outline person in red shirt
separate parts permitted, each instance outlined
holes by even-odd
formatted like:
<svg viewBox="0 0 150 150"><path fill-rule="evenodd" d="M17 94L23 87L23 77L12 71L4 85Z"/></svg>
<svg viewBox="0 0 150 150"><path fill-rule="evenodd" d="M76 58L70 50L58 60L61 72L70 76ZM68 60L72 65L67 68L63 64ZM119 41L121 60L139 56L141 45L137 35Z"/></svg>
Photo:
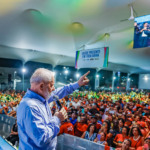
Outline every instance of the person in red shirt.
<svg viewBox="0 0 150 150"><path fill-rule="evenodd" d="M136 115L135 118L135 122L137 122L141 120L143 118L139 115Z"/></svg>
<svg viewBox="0 0 150 150"><path fill-rule="evenodd" d="M101 124L97 122L97 117L96 116L92 116L90 122L88 126L91 124L95 124L97 131L98 133L99 129L101 129Z"/></svg>
<svg viewBox="0 0 150 150"><path fill-rule="evenodd" d="M148 132L146 129L146 123L142 121L137 121L137 123L140 129L143 136L143 137L147 137L146 136Z"/></svg>
<svg viewBox="0 0 150 150"><path fill-rule="evenodd" d="M136 127L132 127L130 134L131 145L130 149L133 150L135 150L139 147L144 145L144 139L140 130L139 127L135 126Z"/></svg>
<svg viewBox="0 0 150 150"><path fill-rule="evenodd" d="M136 149L139 150L149 150L150 148L150 137L149 137L145 139L144 142L144 146L141 146Z"/></svg>
<svg viewBox="0 0 150 150"><path fill-rule="evenodd" d="M74 135L80 137L81 137L83 133L87 130L88 126L87 123L87 118L85 116L81 116L81 118L80 122L77 122L74 126Z"/></svg>
<svg viewBox="0 0 150 150"><path fill-rule="evenodd" d="M59 135L64 133L72 135L74 135L74 125L73 127L72 122L71 124L69 120L65 120L64 122L63 120L61 127L60 125L60 130Z"/></svg>
<svg viewBox="0 0 150 150"><path fill-rule="evenodd" d="M125 122L125 126L131 127L133 119L131 118L127 118L127 121Z"/></svg>
<svg viewBox="0 0 150 150"><path fill-rule="evenodd" d="M117 134L115 138L114 139L114 144L115 144L117 148L121 148L122 147L122 143L123 143L125 139L129 139L128 132L129 134L129 128L125 126L122 128L122 134Z"/></svg>
<svg viewBox="0 0 150 150"><path fill-rule="evenodd" d="M131 142L129 139L125 139L123 143L122 142L122 147L121 148L117 148L114 150L130 150Z"/></svg>

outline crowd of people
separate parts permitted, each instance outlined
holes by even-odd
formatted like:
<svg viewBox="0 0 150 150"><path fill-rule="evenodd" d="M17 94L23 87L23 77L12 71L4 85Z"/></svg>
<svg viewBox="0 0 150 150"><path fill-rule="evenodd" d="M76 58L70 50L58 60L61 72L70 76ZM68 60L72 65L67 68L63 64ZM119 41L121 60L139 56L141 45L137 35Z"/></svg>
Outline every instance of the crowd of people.
<svg viewBox="0 0 150 150"><path fill-rule="evenodd" d="M89 140L97 143L116 148L116 150L148 150L150 147L150 102L149 95L147 94L131 92L132 93L114 93L98 92L100 93L92 92L74 92L73 94L66 97L60 100L61 104L66 110L68 114L68 119L64 120L61 124L59 135L64 133L69 134ZM16 113L18 105L23 97L24 93L16 93L12 91L12 92L6 94L0 93L0 101L1 99L0 108L0 114L5 114L16 118ZM55 102L51 103L50 102L50 106L53 116L57 110L57 106Z"/></svg>
<svg viewBox="0 0 150 150"><path fill-rule="evenodd" d="M18 92L17 94L14 90L10 90L12 91L0 92L0 114L4 114L9 116L11 117L15 117L16 119L17 112L17 108L21 100L25 93L23 92ZM19 142L18 129L17 120L14 125L13 125L10 133L8 137L6 137L6 140L13 144L13 145L17 146L19 144L15 144Z"/></svg>
<svg viewBox="0 0 150 150"><path fill-rule="evenodd" d="M60 129L60 134L66 133L92 141L101 144L110 146L116 148L116 150L122 150L120 149L126 150L130 149L131 150L148 150L150 147L150 102L149 95L147 94L131 92L132 93L107 93L101 92L97 93L93 92L76 92L71 95L61 100L62 106L66 109L68 113L69 119L62 122ZM52 111L54 115L56 108L55 102L52 106Z"/></svg>
<svg viewBox="0 0 150 150"><path fill-rule="evenodd" d="M7 91L4 93L0 92L0 114L3 114L14 117L16 118L16 114L17 108L21 100L25 93L24 92L20 92L16 93L13 89L12 91Z"/></svg>

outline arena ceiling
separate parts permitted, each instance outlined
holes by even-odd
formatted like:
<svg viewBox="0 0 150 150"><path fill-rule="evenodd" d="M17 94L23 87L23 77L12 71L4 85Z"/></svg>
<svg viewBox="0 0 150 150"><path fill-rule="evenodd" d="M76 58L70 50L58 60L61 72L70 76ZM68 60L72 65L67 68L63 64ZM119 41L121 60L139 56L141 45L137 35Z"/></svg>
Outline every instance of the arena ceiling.
<svg viewBox="0 0 150 150"><path fill-rule="evenodd" d="M0 57L3 58L19 59L25 62L30 61L44 62L53 64L53 66L62 65L74 66L75 62L75 50L86 48L89 49L107 46L110 46L109 61L109 65L107 69L110 70L120 71L133 73L137 72L141 73L150 72L150 48L132 49L133 41L134 29L133 27L134 21L127 21L121 22L121 20L126 19L130 17L130 9L129 4L132 4L136 12L135 17L150 14L150 0L76 0L6 0L0 0ZM108 33L110 36L106 38L105 33Z"/></svg>

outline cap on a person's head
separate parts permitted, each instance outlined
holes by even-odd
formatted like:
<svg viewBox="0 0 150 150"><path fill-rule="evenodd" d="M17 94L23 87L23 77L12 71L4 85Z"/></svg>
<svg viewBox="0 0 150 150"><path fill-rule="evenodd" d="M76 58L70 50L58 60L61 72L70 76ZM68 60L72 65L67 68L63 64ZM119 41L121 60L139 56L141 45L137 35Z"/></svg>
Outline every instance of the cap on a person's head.
<svg viewBox="0 0 150 150"><path fill-rule="evenodd" d="M131 118L127 118L128 121L132 122L134 120Z"/></svg>
<svg viewBox="0 0 150 150"><path fill-rule="evenodd" d="M140 104L136 104L136 107L141 107L141 105Z"/></svg>
<svg viewBox="0 0 150 150"><path fill-rule="evenodd" d="M134 108L133 111L136 111L138 109Z"/></svg>
<svg viewBox="0 0 150 150"><path fill-rule="evenodd" d="M104 104L105 107L107 107L107 104Z"/></svg>
<svg viewBox="0 0 150 150"><path fill-rule="evenodd" d="M146 123L143 121L137 121L137 125L138 124L143 128L147 127L146 126Z"/></svg>

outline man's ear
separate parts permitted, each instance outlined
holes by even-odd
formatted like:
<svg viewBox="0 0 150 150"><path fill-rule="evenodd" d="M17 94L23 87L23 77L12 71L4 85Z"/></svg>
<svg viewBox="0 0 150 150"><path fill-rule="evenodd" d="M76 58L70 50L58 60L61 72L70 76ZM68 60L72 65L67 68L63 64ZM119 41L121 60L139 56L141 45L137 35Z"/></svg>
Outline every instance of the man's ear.
<svg viewBox="0 0 150 150"><path fill-rule="evenodd" d="M42 83L44 82L40 83L40 90L43 91L44 89L44 83Z"/></svg>

